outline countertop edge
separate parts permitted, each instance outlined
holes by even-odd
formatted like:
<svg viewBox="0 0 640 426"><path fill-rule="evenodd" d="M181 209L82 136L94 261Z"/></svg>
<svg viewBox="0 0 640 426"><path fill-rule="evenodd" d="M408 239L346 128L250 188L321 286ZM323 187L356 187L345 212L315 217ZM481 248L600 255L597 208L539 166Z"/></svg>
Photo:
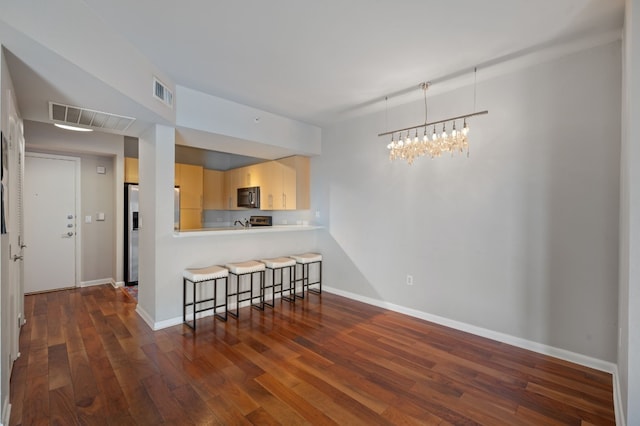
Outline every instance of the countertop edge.
<svg viewBox="0 0 640 426"><path fill-rule="evenodd" d="M280 232L289 232L312 231L324 228L322 226L306 225L275 225L277 226L263 227L240 228L236 229L225 229L217 230L214 228L200 230L177 232L172 233L174 238L179 238L222 236L236 235L257 234Z"/></svg>

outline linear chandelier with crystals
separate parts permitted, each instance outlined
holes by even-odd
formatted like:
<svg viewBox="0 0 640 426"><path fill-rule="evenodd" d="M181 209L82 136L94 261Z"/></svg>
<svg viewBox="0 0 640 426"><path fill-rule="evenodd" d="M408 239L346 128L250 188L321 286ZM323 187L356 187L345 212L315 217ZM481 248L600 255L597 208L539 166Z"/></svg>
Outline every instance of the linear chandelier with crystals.
<svg viewBox="0 0 640 426"><path fill-rule="evenodd" d="M419 84L424 93L425 115L425 123L405 128L377 134L381 136L391 135L391 142L387 145L390 160L405 159L410 166L417 157L429 155L432 159L438 157L448 152L452 155L457 152L461 153L466 152L469 156L469 145L468 141L469 127L466 119L480 115L487 114L488 110L461 115L443 120L428 122L426 92L431 83L426 82ZM462 129L456 129L456 122L462 121ZM474 84L474 110L475 108L475 82ZM441 131L438 131L441 125Z"/></svg>

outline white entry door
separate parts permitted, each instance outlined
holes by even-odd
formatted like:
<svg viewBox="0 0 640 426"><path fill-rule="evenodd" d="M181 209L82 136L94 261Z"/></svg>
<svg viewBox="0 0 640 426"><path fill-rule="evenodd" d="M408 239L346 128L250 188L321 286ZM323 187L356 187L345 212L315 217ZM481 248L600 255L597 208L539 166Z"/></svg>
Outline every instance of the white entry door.
<svg viewBox="0 0 640 426"><path fill-rule="evenodd" d="M76 262L77 242L76 229L78 180L80 159L72 157L27 153L25 161L24 201L25 233L24 274L25 293L40 292L77 286Z"/></svg>

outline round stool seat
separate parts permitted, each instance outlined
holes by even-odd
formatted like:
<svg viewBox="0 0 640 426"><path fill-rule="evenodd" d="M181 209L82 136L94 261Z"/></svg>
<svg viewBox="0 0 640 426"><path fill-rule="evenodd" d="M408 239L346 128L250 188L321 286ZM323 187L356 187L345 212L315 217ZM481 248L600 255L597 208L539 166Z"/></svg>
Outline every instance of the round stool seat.
<svg viewBox="0 0 640 426"><path fill-rule="evenodd" d="M211 280L221 278L227 277L229 272L226 268L216 265L203 268L195 268L185 269L183 272L183 277L188 280L194 282L198 282Z"/></svg>
<svg viewBox="0 0 640 426"><path fill-rule="evenodd" d="M295 259L286 257L277 257L279 258L263 259L259 260L267 266L265 267L273 269L294 266L296 262Z"/></svg>
<svg viewBox="0 0 640 426"><path fill-rule="evenodd" d="M247 262L229 263L224 266L232 273L238 275L246 274L255 272L264 271L265 269L265 264L257 261L245 261Z"/></svg>
<svg viewBox="0 0 640 426"><path fill-rule="evenodd" d="M318 262L322 261L322 256L321 254L313 253L306 253L302 254L289 256L293 259L298 263L303 264Z"/></svg>

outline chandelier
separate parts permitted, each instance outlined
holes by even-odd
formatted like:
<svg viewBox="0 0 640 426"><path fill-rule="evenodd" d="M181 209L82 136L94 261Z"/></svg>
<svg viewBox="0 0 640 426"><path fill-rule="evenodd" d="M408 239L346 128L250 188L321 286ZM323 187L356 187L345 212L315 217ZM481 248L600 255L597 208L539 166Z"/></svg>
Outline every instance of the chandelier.
<svg viewBox="0 0 640 426"><path fill-rule="evenodd" d="M487 114L488 110L457 116L443 120L428 122L426 90L431 86L429 82L419 84L424 93L425 120L423 124L378 134L380 136L391 135L391 142L387 145L390 160L405 159L410 166L417 157L426 156L433 158L439 157L449 152L452 156L456 153L465 153L469 156L469 144L468 140L469 128L467 119L480 115ZM475 82L474 84L474 110L475 108ZM456 123L462 124L460 128L456 128Z"/></svg>

